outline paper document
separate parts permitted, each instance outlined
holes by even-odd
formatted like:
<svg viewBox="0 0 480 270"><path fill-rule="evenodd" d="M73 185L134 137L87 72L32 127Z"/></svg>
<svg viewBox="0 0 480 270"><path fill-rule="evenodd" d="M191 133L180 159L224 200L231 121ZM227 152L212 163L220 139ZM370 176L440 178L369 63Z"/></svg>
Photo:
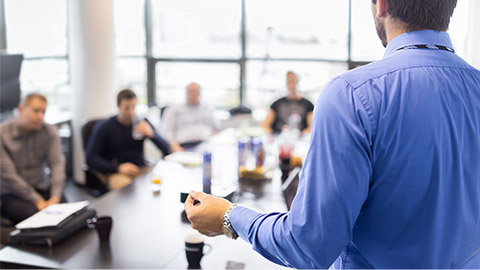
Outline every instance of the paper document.
<svg viewBox="0 0 480 270"><path fill-rule="evenodd" d="M202 165L203 161L203 157L202 153L177 151L165 157L164 159L168 161L175 162L189 166L198 166Z"/></svg>
<svg viewBox="0 0 480 270"><path fill-rule="evenodd" d="M68 203L64 203L51 205L19 223L15 227L18 229L29 229L45 227L51 227L56 226L70 216L84 208L90 203L87 201L79 201L81 202Z"/></svg>

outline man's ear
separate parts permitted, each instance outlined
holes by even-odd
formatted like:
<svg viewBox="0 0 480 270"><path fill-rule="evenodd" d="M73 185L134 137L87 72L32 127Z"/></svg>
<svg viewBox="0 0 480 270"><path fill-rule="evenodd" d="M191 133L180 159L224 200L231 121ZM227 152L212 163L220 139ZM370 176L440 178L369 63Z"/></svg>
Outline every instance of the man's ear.
<svg viewBox="0 0 480 270"><path fill-rule="evenodd" d="M376 10L376 16L379 18L383 18L387 17L387 11L388 5L386 0L377 0L377 2L375 6L374 7Z"/></svg>

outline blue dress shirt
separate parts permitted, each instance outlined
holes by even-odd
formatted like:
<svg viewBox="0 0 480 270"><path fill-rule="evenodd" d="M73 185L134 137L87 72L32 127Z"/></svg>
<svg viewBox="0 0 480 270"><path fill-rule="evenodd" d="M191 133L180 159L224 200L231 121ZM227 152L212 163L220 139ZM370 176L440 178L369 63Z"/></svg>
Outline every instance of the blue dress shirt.
<svg viewBox="0 0 480 270"><path fill-rule="evenodd" d="M307 155L297 194L290 212L263 214L239 206L230 213L232 226L242 238L251 243L254 249L271 261L287 266L299 268L442 268L480 268L480 73L452 52L430 49L398 49L408 45L432 44L452 47L448 33L426 30L401 34L390 41L383 59L363 67L348 72L332 80L325 88L315 106L310 148Z"/></svg>

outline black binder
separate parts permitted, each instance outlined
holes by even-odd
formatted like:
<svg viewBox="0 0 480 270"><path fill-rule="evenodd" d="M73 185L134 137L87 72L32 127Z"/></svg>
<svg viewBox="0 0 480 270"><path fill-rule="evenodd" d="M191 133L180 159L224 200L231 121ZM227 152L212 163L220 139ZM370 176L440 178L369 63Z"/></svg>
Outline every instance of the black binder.
<svg viewBox="0 0 480 270"><path fill-rule="evenodd" d="M79 231L87 226L86 220L92 218L96 216L96 211L92 209L82 211L78 212L71 216L67 221L63 222L58 226L41 228L16 230L12 231L9 236L8 240L13 243L25 244L44 245L51 247L55 244L60 242L69 236Z"/></svg>

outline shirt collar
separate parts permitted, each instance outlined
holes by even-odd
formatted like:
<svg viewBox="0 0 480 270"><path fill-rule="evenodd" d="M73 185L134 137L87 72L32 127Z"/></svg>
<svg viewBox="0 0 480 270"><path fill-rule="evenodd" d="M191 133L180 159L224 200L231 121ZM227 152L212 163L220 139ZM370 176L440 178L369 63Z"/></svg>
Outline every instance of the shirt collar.
<svg viewBox="0 0 480 270"><path fill-rule="evenodd" d="M407 32L396 37L391 40L388 45L384 54L384 58L392 55L399 49L405 46L416 45L430 44L437 45L442 45L447 47L452 48L452 44L448 33L442 31L430 30L421 30L419 31Z"/></svg>

